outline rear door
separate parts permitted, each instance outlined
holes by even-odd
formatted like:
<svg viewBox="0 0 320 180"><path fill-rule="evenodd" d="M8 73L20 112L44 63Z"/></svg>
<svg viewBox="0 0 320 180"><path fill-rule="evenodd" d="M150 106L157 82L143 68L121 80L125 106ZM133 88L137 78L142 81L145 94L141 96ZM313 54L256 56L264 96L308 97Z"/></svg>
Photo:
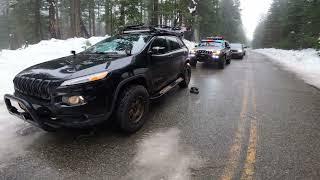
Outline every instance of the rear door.
<svg viewBox="0 0 320 180"><path fill-rule="evenodd" d="M160 90L166 86L169 82L170 81L170 77L171 57L170 59L171 53L169 53L169 46L167 40L165 36L158 36L152 41L150 46L149 48L149 52L151 52L154 47L160 47L162 50L157 53L154 53L150 54L150 67L152 79L153 89L156 92Z"/></svg>

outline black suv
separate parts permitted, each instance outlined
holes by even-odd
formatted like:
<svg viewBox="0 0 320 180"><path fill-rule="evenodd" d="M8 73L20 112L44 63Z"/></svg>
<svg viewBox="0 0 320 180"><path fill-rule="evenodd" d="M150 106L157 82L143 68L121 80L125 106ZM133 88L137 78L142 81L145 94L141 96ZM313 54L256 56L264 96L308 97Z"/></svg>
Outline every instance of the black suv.
<svg viewBox="0 0 320 180"><path fill-rule="evenodd" d="M158 98L177 85L183 88L188 86L191 75L191 69L188 60L188 49L181 39L180 33L174 29L145 26L131 26L125 28L121 33L100 42L81 53L57 59L33 66L19 73L13 80L15 89L14 95L4 95L5 103L10 113L47 131L52 131L62 127L80 128L99 124L109 119L113 113L121 129L126 132L134 132L140 129L144 123L149 107L150 100Z"/></svg>
<svg viewBox="0 0 320 180"><path fill-rule="evenodd" d="M202 40L200 44L190 51L190 53L189 57L191 66L196 66L197 62L211 63L215 63L218 64L220 69L224 69L226 64L230 64L231 62L231 54L229 42L219 37L215 37L211 38L209 37L208 39Z"/></svg>

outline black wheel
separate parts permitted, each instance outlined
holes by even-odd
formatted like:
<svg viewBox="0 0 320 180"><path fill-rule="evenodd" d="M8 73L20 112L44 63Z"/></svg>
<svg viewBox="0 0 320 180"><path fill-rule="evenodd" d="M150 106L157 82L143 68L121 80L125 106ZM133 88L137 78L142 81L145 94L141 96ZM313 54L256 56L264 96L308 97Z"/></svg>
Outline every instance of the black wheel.
<svg viewBox="0 0 320 180"><path fill-rule="evenodd" d="M119 124L121 130L128 133L133 133L137 131L142 127L145 122L146 114L148 113L149 109L149 95L145 87L144 87L140 85L136 85L126 88L121 94L118 103L116 114L117 119L117 123Z"/></svg>
<svg viewBox="0 0 320 180"><path fill-rule="evenodd" d="M183 81L178 85L182 88L187 88L190 82L191 76L191 69L189 65L187 64L184 69L183 76Z"/></svg>
<svg viewBox="0 0 320 180"><path fill-rule="evenodd" d="M197 63L197 60L190 60L190 64L192 67L196 67Z"/></svg>
<svg viewBox="0 0 320 180"><path fill-rule="evenodd" d="M231 64L231 59L227 59L226 62L227 65Z"/></svg>
<svg viewBox="0 0 320 180"><path fill-rule="evenodd" d="M243 60L244 58L244 56L241 56L240 59Z"/></svg>
<svg viewBox="0 0 320 180"><path fill-rule="evenodd" d="M226 61L226 57L224 56L219 63L219 67L220 69L224 69L225 67Z"/></svg>

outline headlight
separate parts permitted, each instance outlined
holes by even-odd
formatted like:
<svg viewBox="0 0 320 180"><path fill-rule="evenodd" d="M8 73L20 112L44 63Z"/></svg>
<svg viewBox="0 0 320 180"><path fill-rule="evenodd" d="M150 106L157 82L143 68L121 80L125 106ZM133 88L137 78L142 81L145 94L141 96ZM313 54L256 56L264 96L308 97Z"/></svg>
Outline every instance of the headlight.
<svg viewBox="0 0 320 180"><path fill-rule="evenodd" d="M62 97L62 102L66 103L67 104L72 106L77 105L82 105L86 104L86 103L83 96L72 96L70 97Z"/></svg>
<svg viewBox="0 0 320 180"><path fill-rule="evenodd" d="M215 54L219 55L221 52L222 51L218 50L213 53L214 54Z"/></svg>
<svg viewBox="0 0 320 180"><path fill-rule="evenodd" d="M99 73L91 75L86 76L73 79L69 80L66 81L61 84L61 86L68 86L72 85L85 83L90 82L91 82L103 79L104 78L108 75L108 72L101 72L103 73Z"/></svg>
<svg viewBox="0 0 320 180"><path fill-rule="evenodd" d="M243 51L242 50L238 50L238 52L242 53Z"/></svg>

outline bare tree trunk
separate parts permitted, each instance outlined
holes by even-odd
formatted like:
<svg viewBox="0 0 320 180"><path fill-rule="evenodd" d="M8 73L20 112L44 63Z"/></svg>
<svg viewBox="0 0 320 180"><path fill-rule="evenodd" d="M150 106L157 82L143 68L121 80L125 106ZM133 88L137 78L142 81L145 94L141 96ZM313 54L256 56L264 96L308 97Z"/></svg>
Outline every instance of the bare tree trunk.
<svg viewBox="0 0 320 180"><path fill-rule="evenodd" d="M89 38L90 36L85 26L81 17L80 18L80 26L81 34L83 34L85 38Z"/></svg>
<svg viewBox="0 0 320 180"><path fill-rule="evenodd" d="M96 24L95 17L94 6L93 8L92 21L92 35L95 36L96 34Z"/></svg>
<svg viewBox="0 0 320 180"><path fill-rule="evenodd" d="M101 5L99 0L98 3L98 8L97 6L98 10L97 8L98 12L97 15L98 13L98 18L97 16L98 19L98 23L97 21L98 26L97 31L98 36L101 36L101 20L100 7Z"/></svg>
<svg viewBox="0 0 320 180"><path fill-rule="evenodd" d="M56 34L58 39L61 39L61 33L60 22L59 18L60 20L59 15L59 11L58 4L59 0L55 0L55 5L56 3L55 8L56 14L55 12L56 16L56 20L55 18L56 22Z"/></svg>
<svg viewBox="0 0 320 180"><path fill-rule="evenodd" d="M56 15L55 4L54 0L47 0L49 7L49 33L51 38L57 38L56 21Z"/></svg>
<svg viewBox="0 0 320 180"><path fill-rule="evenodd" d="M125 4L124 0L121 0L120 3L120 19L119 17L120 21L120 25L124 26L125 24Z"/></svg>
<svg viewBox="0 0 320 180"><path fill-rule="evenodd" d="M106 0L105 3L105 28L106 34L107 34L111 35L112 29L112 23L111 21L112 17L111 19L112 10L110 2L110 0Z"/></svg>
<svg viewBox="0 0 320 180"><path fill-rule="evenodd" d="M163 25L163 9L161 9L161 12L159 14L160 21L159 24L162 25ZM160 0L160 4L164 3L163 2L163 0Z"/></svg>
<svg viewBox="0 0 320 180"><path fill-rule="evenodd" d="M95 36L95 28L96 30L95 23L95 4L94 0L90 0L89 7L89 19L90 25L89 23L90 27L89 30L91 37L92 35Z"/></svg>
<svg viewBox="0 0 320 180"><path fill-rule="evenodd" d="M76 37L80 37L81 36L80 19L80 0L71 0L71 32L72 36Z"/></svg>
<svg viewBox="0 0 320 180"><path fill-rule="evenodd" d="M153 0L153 5L152 20L152 25L156 25L158 24L159 10L159 4L158 0Z"/></svg>
<svg viewBox="0 0 320 180"><path fill-rule="evenodd" d="M35 0L35 28L34 26L35 30L35 33L36 39L34 39L38 42L43 39L42 31L41 26L41 18L40 11L41 1L39 0Z"/></svg>

